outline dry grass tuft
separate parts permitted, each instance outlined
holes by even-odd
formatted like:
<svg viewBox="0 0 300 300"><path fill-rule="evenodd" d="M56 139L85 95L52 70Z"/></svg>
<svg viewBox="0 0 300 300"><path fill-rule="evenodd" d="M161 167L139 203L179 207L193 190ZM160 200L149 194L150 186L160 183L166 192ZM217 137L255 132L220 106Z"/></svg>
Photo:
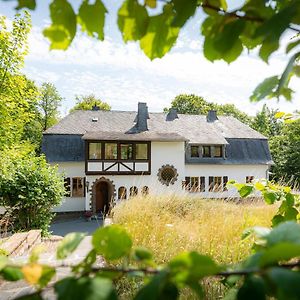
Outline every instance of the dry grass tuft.
<svg viewBox="0 0 300 300"><path fill-rule="evenodd" d="M251 253L252 240L241 241L241 235L245 228L258 225L261 226L270 226L270 221L276 210L275 206L268 206L260 202L253 203L241 204L229 203L222 200L205 200L187 196L164 195L159 197L158 196L136 197L118 204L113 210L113 218L115 223L122 224L128 231L132 235L135 245L144 246L152 250L158 264L168 261L173 257L179 253L186 250L196 250L203 254L211 255L218 263L234 263L239 261Z"/></svg>

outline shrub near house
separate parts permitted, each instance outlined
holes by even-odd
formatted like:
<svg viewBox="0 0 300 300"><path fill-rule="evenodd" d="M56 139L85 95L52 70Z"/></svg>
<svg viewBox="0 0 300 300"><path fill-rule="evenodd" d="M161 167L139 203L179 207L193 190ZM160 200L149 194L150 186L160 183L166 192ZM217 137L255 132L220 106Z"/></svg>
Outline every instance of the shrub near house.
<svg viewBox="0 0 300 300"><path fill-rule="evenodd" d="M14 231L34 229L42 229L42 233L46 234L51 221L53 217L52 208L60 203L65 192L64 189L62 176L57 173L57 168L48 164L43 157L36 157L32 154L16 154L12 151L2 152L0 156L0 205L7 209L6 213L10 218Z"/></svg>

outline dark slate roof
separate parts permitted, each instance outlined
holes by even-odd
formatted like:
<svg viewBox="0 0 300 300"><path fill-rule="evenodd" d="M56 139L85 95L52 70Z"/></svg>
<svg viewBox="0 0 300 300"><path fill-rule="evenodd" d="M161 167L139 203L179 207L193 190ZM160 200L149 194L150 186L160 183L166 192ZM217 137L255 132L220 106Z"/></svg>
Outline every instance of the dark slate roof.
<svg viewBox="0 0 300 300"><path fill-rule="evenodd" d="M163 113L149 113L148 126L150 137L153 133L153 138L158 135L167 139L171 137L176 140L180 137L189 140L190 143L209 144L227 144L226 139L262 139L266 140L266 137L242 123L233 117L229 116L218 116L218 120L213 122L207 122L206 116L200 115L188 115L178 114L178 117L171 121L167 120L167 114ZM128 133L134 128L137 112L119 111L75 111L64 118L57 124L45 131L44 135L51 134L84 135L87 133L89 135L106 132L107 133L117 133L121 135Z"/></svg>
<svg viewBox="0 0 300 300"><path fill-rule="evenodd" d="M52 162L57 162L78 161L85 161L85 145L82 139L82 135L56 135L48 134L43 136L42 145L42 153L46 154L47 161Z"/></svg>
<svg viewBox="0 0 300 300"><path fill-rule="evenodd" d="M83 135L82 139L85 140L113 140L136 141L187 141L187 139L180 135L176 133L163 133L146 131L133 134L132 133L114 132L106 132L99 131L95 132L87 132L87 133Z"/></svg>
<svg viewBox="0 0 300 300"><path fill-rule="evenodd" d="M267 140L263 139L227 139L228 143L226 147L226 158L191 158L186 156L186 163L191 164L253 164L265 164L270 165L274 164L271 156Z"/></svg>

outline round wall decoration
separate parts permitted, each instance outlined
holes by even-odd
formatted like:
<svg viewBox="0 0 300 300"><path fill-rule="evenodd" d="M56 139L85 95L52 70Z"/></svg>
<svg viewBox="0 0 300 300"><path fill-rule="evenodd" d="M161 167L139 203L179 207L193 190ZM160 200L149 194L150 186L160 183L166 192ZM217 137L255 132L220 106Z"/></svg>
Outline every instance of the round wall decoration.
<svg viewBox="0 0 300 300"><path fill-rule="evenodd" d="M174 184L174 183L177 179L178 175L177 169L172 165L170 165L166 164L168 165L163 165L158 171L157 177L158 175L158 180L163 184L168 186Z"/></svg>

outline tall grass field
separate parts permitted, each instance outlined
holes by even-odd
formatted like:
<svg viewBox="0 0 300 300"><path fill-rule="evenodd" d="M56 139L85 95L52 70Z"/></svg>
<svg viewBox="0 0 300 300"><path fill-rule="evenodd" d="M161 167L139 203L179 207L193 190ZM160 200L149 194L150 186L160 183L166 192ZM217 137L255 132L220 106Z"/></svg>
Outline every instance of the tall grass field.
<svg viewBox="0 0 300 300"><path fill-rule="evenodd" d="M189 196L163 195L161 196L138 196L117 204L112 211L114 223L121 224L132 236L135 246L143 246L151 250L154 254L155 259L158 264L166 262L176 255L184 251L195 250L202 254L210 256L219 263L224 264L237 263L250 254L253 240L249 239L242 241L241 236L245 229L254 226L270 226L272 218L276 211L277 207L267 205L260 201L251 202L247 201L236 203L223 200L207 200ZM138 282L124 280L119 283L119 291L123 299L130 299L131 294ZM207 282L206 287L208 291L207 299L218 299L224 292L223 288L211 282ZM182 295L182 299L192 299L195 297L185 290Z"/></svg>

